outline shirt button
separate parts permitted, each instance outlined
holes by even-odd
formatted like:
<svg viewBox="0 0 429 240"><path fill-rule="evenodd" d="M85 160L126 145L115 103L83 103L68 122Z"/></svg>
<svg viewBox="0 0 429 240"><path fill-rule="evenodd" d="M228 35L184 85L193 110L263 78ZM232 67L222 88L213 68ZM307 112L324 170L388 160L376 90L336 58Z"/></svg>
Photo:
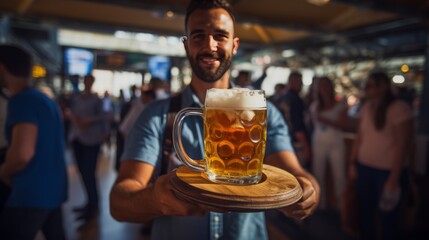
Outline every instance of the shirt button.
<svg viewBox="0 0 429 240"><path fill-rule="evenodd" d="M214 216L213 220L216 222L219 222L219 216Z"/></svg>
<svg viewBox="0 0 429 240"><path fill-rule="evenodd" d="M214 239L219 239L219 234L217 233L214 234Z"/></svg>

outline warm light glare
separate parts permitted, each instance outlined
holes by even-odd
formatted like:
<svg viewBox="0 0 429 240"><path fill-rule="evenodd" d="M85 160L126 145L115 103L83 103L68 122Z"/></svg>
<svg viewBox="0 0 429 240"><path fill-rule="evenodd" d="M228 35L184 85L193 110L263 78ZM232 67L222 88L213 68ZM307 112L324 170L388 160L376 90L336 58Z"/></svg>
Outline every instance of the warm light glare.
<svg viewBox="0 0 429 240"><path fill-rule="evenodd" d="M282 53L282 57L287 58L294 56L295 56L295 51L291 49L287 49L289 50L284 50Z"/></svg>
<svg viewBox="0 0 429 240"><path fill-rule="evenodd" d="M327 4L331 1L329 0L307 0L307 2L308 2L315 5L322 6Z"/></svg>
<svg viewBox="0 0 429 240"><path fill-rule="evenodd" d="M32 73L33 78L41 78L46 76L46 70L43 66L37 65L36 64L33 68Z"/></svg>
<svg viewBox="0 0 429 240"><path fill-rule="evenodd" d="M401 84L405 82L405 80L404 76L400 75L395 75L392 79L394 83L399 84Z"/></svg>
<svg viewBox="0 0 429 240"><path fill-rule="evenodd" d="M172 18L174 16L174 12L170 11L167 11L166 14L167 17Z"/></svg>
<svg viewBox="0 0 429 240"><path fill-rule="evenodd" d="M409 66L405 64L401 66L401 70L403 73L407 73L409 70Z"/></svg>

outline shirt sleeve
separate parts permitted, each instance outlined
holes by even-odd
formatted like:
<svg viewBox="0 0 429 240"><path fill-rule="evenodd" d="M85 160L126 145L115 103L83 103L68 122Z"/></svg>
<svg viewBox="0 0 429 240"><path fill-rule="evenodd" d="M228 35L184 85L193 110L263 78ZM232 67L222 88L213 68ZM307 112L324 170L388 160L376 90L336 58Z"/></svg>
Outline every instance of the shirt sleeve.
<svg viewBox="0 0 429 240"><path fill-rule="evenodd" d="M160 149L165 123L166 108L168 104L160 105L161 100L148 105L140 114L126 139L124 152L121 159L126 160L135 160L142 161L155 166L160 158Z"/></svg>
<svg viewBox="0 0 429 240"><path fill-rule="evenodd" d="M267 133L266 156L280 151L285 151L283 150L294 152L292 147L288 128L284 121L284 120L278 109L270 102L267 102Z"/></svg>
<svg viewBox="0 0 429 240"><path fill-rule="evenodd" d="M31 123L38 124L37 109L36 107L31 107L30 104L35 104L34 102L32 103L32 101L25 96L18 96L15 98L11 98L8 105L8 115L9 119L8 123L12 125L14 125L20 123Z"/></svg>

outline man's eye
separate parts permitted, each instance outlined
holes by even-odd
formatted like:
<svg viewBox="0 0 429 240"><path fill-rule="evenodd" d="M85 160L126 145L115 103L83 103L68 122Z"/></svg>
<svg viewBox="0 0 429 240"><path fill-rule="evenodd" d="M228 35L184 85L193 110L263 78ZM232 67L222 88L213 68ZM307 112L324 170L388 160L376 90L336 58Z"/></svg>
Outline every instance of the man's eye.
<svg viewBox="0 0 429 240"><path fill-rule="evenodd" d="M228 36L224 34L218 34L213 37L217 40L224 40L228 38Z"/></svg>
<svg viewBox="0 0 429 240"><path fill-rule="evenodd" d="M193 35L192 38L194 40L199 40L204 39L204 35L202 34L195 34L197 35Z"/></svg>

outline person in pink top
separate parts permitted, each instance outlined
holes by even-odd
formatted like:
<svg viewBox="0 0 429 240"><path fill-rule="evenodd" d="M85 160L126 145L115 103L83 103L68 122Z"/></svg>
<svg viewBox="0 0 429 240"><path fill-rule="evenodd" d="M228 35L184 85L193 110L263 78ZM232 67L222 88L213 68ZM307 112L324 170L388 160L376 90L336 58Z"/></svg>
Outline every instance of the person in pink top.
<svg viewBox="0 0 429 240"><path fill-rule="evenodd" d="M349 177L357 183L359 211L359 231L360 239L375 239L378 231L381 235L381 239L396 239L401 238L399 222L399 201L406 185L406 171L407 159L410 153L414 130L412 110L406 103L394 97L391 88L390 80L384 72L376 72L369 75L365 88L366 101L360 112L358 133L351 154L349 170ZM378 225L381 229L377 230Z"/></svg>

